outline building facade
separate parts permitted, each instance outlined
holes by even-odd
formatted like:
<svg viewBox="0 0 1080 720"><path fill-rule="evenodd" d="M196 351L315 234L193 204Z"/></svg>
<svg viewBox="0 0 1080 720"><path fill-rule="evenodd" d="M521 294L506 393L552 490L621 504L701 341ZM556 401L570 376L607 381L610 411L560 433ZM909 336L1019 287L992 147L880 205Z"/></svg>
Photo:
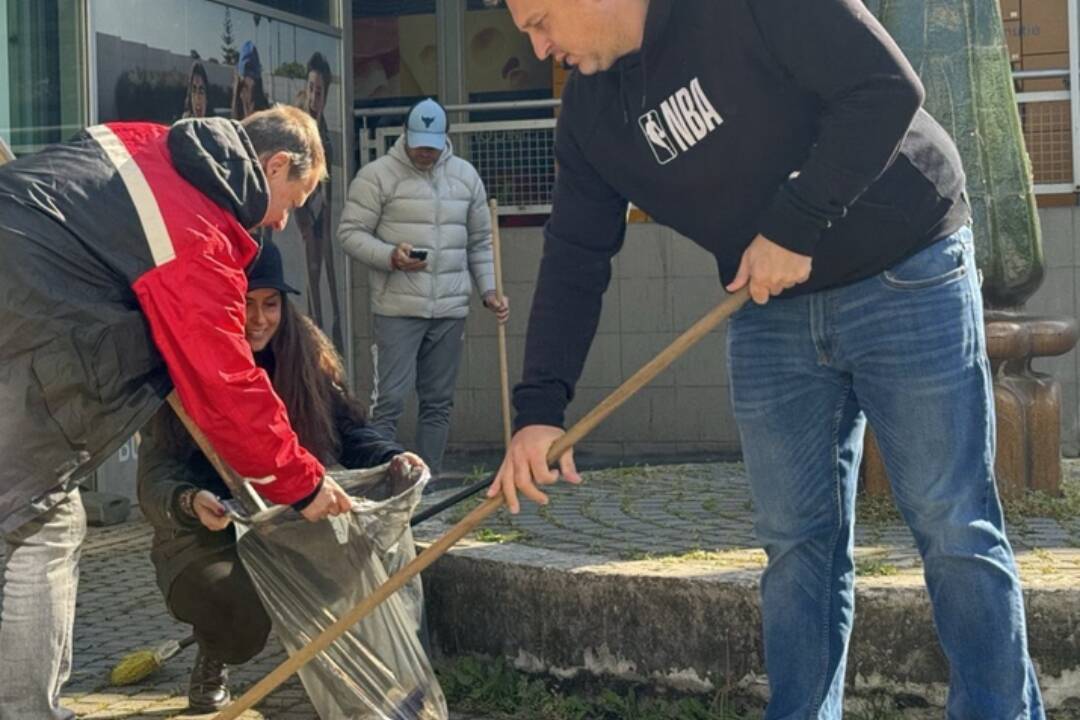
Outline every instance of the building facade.
<svg viewBox="0 0 1080 720"><path fill-rule="evenodd" d="M329 198L334 225L356 166L381 154L398 135L403 109L422 97L435 96L451 109L455 146L476 165L503 209L503 268L513 313L509 328L510 382L520 375L526 321L542 245L542 223L554 177L552 138L562 73L548 61L540 61L496 0L0 0L0 30L8 45L0 54L0 137L20 156L67 137L85 125L119 120L170 122L192 113L191 87L201 85L198 113L235 117L234 92L239 59L258 53L258 78L267 102L305 103L310 66L321 57L331 69L322 118L331 148ZM1038 188L1061 207L1042 210L1048 278L1028 309L1075 315L1080 307L1080 259L1074 246L1078 222L1072 117L1047 127L1047 113L1067 114L1076 101L1067 78L1076 72L1076 0L1027 0L1002 4ZM569 416L578 418L721 298L713 259L684 238L652 223L631 224L625 248L618 258L599 331ZM721 329L594 432L586 448L606 455L633 456L737 453L739 443L729 406ZM339 343L360 396L370 390L372 338L365 269L350 264L331 238L322 238L315 254L293 226L274 237L285 255L289 283L305 290L300 302ZM477 306L470 317L452 427L452 450L492 450L502 444L497 347L494 321ZM1079 370L1075 352L1044 364L1064 385L1063 447L1068 454L1080 453ZM137 442L133 439L98 477L98 486L132 495ZM413 413L402 422L402 440L408 445ZM1040 40L1017 46L1017 37Z"/></svg>

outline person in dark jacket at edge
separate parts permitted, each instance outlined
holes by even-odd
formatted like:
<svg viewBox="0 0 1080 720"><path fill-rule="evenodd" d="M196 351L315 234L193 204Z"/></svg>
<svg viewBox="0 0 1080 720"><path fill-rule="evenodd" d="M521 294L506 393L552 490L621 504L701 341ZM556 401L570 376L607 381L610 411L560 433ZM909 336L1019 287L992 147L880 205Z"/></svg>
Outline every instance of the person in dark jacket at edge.
<svg viewBox="0 0 1080 720"><path fill-rule="evenodd" d="M198 648L188 694L190 711L206 713L221 709L230 701L226 666L245 663L263 649L272 624L237 553L235 533L224 532L230 523L220 499L231 497L228 489L169 407L165 404L142 430L138 470L139 505L155 530L151 554L158 582L171 614L194 627ZM285 282L280 252L272 241L266 242L249 274L245 333L257 366L266 371L284 404L301 444L325 464L356 468L374 467L394 460L402 474L410 467L424 467L423 461L366 426L364 409L347 391L343 364L333 345L313 321L298 312L285 294L300 294Z"/></svg>
<svg viewBox="0 0 1080 720"><path fill-rule="evenodd" d="M256 365L244 334L246 270L260 249L249 230L262 226L282 228L323 177L326 163L315 122L300 109L279 107L247 117L242 124L228 119L187 119L169 127L145 123L116 123L89 127L68 141L0 167L0 526L6 548L2 568L4 595L0 626L0 720L48 720L75 716L59 706L59 691L70 673L79 552L86 522L77 486L154 414L174 386L185 409L222 458L243 477L259 479L258 491L272 503L291 504L313 521L348 511L352 502L299 440L265 372Z"/></svg>
<svg viewBox="0 0 1080 720"><path fill-rule="evenodd" d="M961 160L951 138L922 107L925 94L917 75L889 35L858 0L507 0L516 25L531 38L537 56L576 66L565 88L555 144L558 175L527 335L523 377L514 394L516 432L489 495L503 493L512 511L519 510L518 493L546 503L537 486L558 480L543 458L561 428L597 324L613 258L623 243L628 201L715 254L722 284L730 293L747 286L753 300L731 319L727 332L730 390L752 493L756 536L769 556L761 585L765 659L771 688L766 718L840 718L847 651L854 610L853 521L858 469L866 420L874 426L896 499L921 553L939 639L950 664L949 718L1042 718L1045 713L1027 645L1023 597L994 482L994 415L979 288ZM565 480L580 481L569 452L558 465Z"/></svg>

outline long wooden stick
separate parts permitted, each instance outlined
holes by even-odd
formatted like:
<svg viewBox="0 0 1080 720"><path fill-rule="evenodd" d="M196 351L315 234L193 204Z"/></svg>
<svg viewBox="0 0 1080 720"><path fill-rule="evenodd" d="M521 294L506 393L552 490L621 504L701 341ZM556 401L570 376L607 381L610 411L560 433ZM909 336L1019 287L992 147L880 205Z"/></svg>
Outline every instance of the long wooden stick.
<svg viewBox="0 0 1080 720"><path fill-rule="evenodd" d="M499 323L497 327L502 409L504 437L504 447L509 448L512 435L511 424L510 398L507 349L507 329L505 324ZM501 303L505 298L503 288L501 252L501 240L500 235L497 199L492 198L489 202L491 216L495 275L497 300Z"/></svg>
<svg viewBox="0 0 1080 720"><path fill-rule="evenodd" d="M502 495L488 499L377 589L317 636L307 645L292 655L230 705L215 716L214 720L234 720L283 683L304 665L329 646L347 630L365 617L376 607L444 554L456 543L471 532L504 503ZM548 464L554 466L565 452L576 444L610 414L743 305L749 297L745 288L723 301L632 376L555 442L547 453Z"/></svg>

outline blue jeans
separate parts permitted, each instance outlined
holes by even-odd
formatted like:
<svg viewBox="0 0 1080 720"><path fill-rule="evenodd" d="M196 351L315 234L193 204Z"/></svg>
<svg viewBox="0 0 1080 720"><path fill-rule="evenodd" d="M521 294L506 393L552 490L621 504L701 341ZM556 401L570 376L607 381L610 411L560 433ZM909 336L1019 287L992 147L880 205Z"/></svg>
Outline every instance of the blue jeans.
<svg viewBox="0 0 1080 720"><path fill-rule="evenodd" d="M766 663L771 693L766 719L841 718L847 648L854 612L853 526L857 476L866 421L875 429L897 504L921 552L938 637L951 668L947 718L981 720L1044 718L1042 702L1028 651L1021 589L994 481L994 407L971 230L964 228L876 276L843 287L743 308L732 320L727 334L732 396L753 494L755 531L769 558L761 585Z"/></svg>
<svg viewBox="0 0 1080 720"><path fill-rule="evenodd" d="M76 714L59 706L60 691L71 671L78 568L81 545L86 533L86 517L79 493L76 489L50 510L4 536L6 551L0 567L0 582L3 588L3 603L0 615L0 720L70 720Z"/></svg>

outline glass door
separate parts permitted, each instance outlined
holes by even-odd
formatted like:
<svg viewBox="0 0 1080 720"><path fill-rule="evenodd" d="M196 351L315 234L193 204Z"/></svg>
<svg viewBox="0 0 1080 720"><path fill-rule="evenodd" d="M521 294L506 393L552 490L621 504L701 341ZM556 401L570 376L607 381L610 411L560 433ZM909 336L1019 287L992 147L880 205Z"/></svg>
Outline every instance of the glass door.
<svg viewBox="0 0 1080 720"><path fill-rule="evenodd" d="M0 50L0 134L17 155L34 152L47 144L63 140L82 128L86 121L81 4L78 0L37 0L30 2L15 0L0 0L0 29L7 40L5 49Z"/></svg>

